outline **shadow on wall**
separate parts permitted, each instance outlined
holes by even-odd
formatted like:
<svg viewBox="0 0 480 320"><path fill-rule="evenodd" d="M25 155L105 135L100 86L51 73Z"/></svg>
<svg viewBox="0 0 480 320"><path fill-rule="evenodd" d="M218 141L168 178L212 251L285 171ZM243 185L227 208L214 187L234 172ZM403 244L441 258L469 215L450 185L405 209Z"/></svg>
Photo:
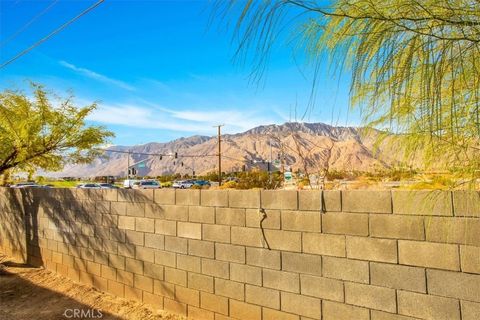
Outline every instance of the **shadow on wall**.
<svg viewBox="0 0 480 320"><path fill-rule="evenodd" d="M125 264L125 257L134 258L136 250L135 241L130 240L129 231L118 227L118 217L126 214L128 203L134 202L138 203L153 202L151 198L140 192L133 190L96 190L74 189L12 189L0 188L0 218L3 224L0 228L0 247L10 245L12 250L8 253L18 260L33 266L45 266L60 273L60 268L66 269L65 265L70 265L76 275L82 283L90 283L101 290L106 291L96 281L89 262L94 262L118 268L118 264ZM123 281L120 277L116 281ZM115 208L111 207L114 202Z"/></svg>

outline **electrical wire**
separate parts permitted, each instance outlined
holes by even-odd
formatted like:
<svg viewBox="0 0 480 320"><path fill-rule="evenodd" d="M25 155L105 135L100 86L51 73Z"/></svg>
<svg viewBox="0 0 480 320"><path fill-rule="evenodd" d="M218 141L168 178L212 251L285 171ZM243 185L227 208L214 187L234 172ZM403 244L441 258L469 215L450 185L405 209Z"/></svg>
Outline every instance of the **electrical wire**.
<svg viewBox="0 0 480 320"><path fill-rule="evenodd" d="M4 46L24 31L39 18L45 14L46 13L60 1L58 0L54 0L53 2L48 5L45 9L35 16L19 29L7 38L4 40L0 42L0 47Z"/></svg>
<svg viewBox="0 0 480 320"><path fill-rule="evenodd" d="M8 60L0 65L0 69L1 69L13 62L44 42L53 36L57 34L63 30L68 26L83 16L97 7L106 0L99 0L94 4L83 11L79 14L56 29L49 34L32 45L26 49L22 51L15 56L9 60Z"/></svg>

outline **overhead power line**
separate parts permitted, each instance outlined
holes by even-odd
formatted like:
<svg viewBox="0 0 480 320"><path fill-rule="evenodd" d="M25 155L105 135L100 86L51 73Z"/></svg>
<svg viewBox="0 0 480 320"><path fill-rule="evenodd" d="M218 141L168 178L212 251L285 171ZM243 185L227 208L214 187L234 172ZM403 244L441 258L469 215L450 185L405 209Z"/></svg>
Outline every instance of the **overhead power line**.
<svg viewBox="0 0 480 320"><path fill-rule="evenodd" d="M97 7L106 0L99 0L94 4L83 11L79 14L56 29L49 34L32 45L26 49L22 51L15 56L9 60L5 62L0 65L0 69L3 68L24 55L50 38L60 32L68 26L83 16Z"/></svg>
<svg viewBox="0 0 480 320"><path fill-rule="evenodd" d="M0 47L2 47L15 38L24 31L39 18L49 11L49 10L59 2L59 0L54 0L53 2L48 5L45 9L35 16L19 29L7 38L4 40L0 42Z"/></svg>

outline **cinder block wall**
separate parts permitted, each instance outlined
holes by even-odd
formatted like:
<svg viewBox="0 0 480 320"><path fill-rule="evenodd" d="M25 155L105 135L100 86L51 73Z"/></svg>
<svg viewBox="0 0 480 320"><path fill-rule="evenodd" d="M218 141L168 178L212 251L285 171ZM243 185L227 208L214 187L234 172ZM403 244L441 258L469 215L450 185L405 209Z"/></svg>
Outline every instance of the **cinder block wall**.
<svg viewBox="0 0 480 320"><path fill-rule="evenodd" d="M480 198L477 192L379 191L223 191L162 189L157 191L56 189L50 190L18 190L4 189L0 191L1 207L0 246L6 251L23 246L13 243L16 235L24 241L25 255L31 264L40 265L78 281L125 298L134 299L197 319L257 319L270 320L345 319L398 320L417 319L440 320L480 320Z"/></svg>

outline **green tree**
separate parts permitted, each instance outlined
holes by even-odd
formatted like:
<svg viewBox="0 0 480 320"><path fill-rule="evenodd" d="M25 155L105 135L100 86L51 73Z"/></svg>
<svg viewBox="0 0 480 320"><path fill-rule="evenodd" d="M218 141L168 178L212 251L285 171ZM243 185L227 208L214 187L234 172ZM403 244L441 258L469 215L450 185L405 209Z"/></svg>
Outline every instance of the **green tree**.
<svg viewBox="0 0 480 320"><path fill-rule="evenodd" d="M88 163L103 153L95 148L106 143L114 134L103 127L86 125L86 117L97 107L96 103L80 108L73 105L73 96L62 99L46 91L41 85L33 84L31 95L18 91L6 90L0 93L0 175L13 170L30 172L40 169L52 171L59 171L68 163Z"/></svg>
<svg viewBox="0 0 480 320"><path fill-rule="evenodd" d="M237 57L246 58L253 51L254 74L258 76L264 71L272 47L278 44L279 32L291 32L288 44L305 54L305 61L318 68L320 61L327 59L336 70L348 70L351 74L351 106L360 108L366 125L383 129L388 137L392 133L399 133L403 136L402 147L408 157L418 157L420 153L425 165L439 165L439 156L447 161L442 164L463 168L472 173L480 168L480 2L467 0L335 0L331 1L299 0L274 0L256 1L217 1L216 13L228 18L232 15L236 21L234 39L239 39Z"/></svg>

